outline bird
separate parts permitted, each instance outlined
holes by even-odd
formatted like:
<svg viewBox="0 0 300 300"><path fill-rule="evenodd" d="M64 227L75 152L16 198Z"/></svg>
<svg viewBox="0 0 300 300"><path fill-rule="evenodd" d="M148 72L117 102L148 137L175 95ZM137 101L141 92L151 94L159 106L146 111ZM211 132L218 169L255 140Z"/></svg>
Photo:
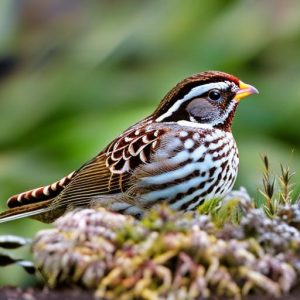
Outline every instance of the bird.
<svg viewBox="0 0 300 300"><path fill-rule="evenodd" d="M232 190L238 173L239 157L237 146L231 130L231 125L238 105L241 100L253 94L258 94L258 90L253 86L245 83L236 77L221 71L205 71L187 77L174 86L165 96L151 115L130 127L116 138L96 156L81 167L53 184L33 189L10 197L7 202L8 209L0 214L0 223L26 217L30 217L46 223L51 223L67 212L79 208L90 208L103 207L111 211L140 218L156 205L165 204L174 210L187 211L194 210L206 200L218 197L222 197Z"/></svg>

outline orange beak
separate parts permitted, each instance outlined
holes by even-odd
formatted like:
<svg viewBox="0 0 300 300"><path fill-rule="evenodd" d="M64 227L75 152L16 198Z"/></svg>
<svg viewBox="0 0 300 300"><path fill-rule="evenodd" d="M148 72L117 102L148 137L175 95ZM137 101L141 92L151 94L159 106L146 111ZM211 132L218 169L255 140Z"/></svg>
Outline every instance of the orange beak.
<svg viewBox="0 0 300 300"><path fill-rule="evenodd" d="M249 96L253 94L259 94L258 90L254 87L241 81L239 81L239 90L238 90L234 99L238 102L244 98Z"/></svg>

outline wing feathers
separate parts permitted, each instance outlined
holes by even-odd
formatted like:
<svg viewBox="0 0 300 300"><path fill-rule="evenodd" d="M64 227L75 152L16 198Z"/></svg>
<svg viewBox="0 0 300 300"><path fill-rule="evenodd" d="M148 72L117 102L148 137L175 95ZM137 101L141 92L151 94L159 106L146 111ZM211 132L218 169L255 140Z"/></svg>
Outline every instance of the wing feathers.
<svg viewBox="0 0 300 300"><path fill-rule="evenodd" d="M0 214L0 222L29 216L40 215L55 215L57 217L58 213L62 214L64 211L77 206L86 206L96 199L103 197L121 195L121 201L132 201L131 197L132 193L127 193L128 188L133 184L132 180L136 180L136 177L132 175L137 167L141 164L147 164L150 160L151 155L158 145L159 137L166 132L162 129L153 129L146 127L144 123L140 123L140 128L133 127L116 139L102 152L96 157L84 165L77 171L50 185L42 187L13 196L8 201L8 205L11 209L4 213Z"/></svg>
<svg viewBox="0 0 300 300"><path fill-rule="evenodd" d="M49 205L51 201L51 199L50 201L46 201L39 203L29 204L25 206L12 208L2 213L0 213L0 223L2 223L14 220L31 216L39 215L48 212L50 209Z"/></svg>

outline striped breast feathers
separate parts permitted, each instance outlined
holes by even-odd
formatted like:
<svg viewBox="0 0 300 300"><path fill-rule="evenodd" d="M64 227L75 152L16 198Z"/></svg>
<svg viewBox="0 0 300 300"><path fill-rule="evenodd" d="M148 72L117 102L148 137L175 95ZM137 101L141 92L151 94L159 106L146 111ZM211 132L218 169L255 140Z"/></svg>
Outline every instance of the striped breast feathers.
<svg viewBox="0 0 300 300"><path fill-rule="evenodd" d="M112 143L111 143L106 152L107 159L106 160L106 165L110 170L114 174L122 174L128 172L135 169L139 164L144 163L148 163L152 152L157 148L159 139L165 131L162 129L154 129L140 128L138 129L134 129L127 131Z"/></svg>

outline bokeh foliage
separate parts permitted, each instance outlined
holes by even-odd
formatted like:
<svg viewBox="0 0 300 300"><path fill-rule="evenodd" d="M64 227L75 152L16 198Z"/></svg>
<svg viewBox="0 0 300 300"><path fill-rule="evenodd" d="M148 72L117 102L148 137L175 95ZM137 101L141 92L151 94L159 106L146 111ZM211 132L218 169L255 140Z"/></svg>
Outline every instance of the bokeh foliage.
<svg viewBox="0 0 300 300"><path fill-rule="evenodd" d="M114 137L130 125L151 113L165 93L178 81L193 73L209 69L218 69L234 74L257 87L262 93L241 103L235 119L233 129L240 151L240 173L236 186L242 185L257 196L262 170L259 154L267 153L274 164L281 162L292 166L294 170L300 170L300 134L299 130L300 110L300 2L296 0L223 0L185 0L148 1L94 0L2 0L0 6L0 208L4 208L6 199L12 194L54 181L74 170L98 152ZM0 233L15 233L26 236L30 236L45 225L29 220L24 220L0 226ZM8 268L7 275L0 278L0 283L25 283L21 273ZM294 179L299 183L299 173Z"/></svg>

